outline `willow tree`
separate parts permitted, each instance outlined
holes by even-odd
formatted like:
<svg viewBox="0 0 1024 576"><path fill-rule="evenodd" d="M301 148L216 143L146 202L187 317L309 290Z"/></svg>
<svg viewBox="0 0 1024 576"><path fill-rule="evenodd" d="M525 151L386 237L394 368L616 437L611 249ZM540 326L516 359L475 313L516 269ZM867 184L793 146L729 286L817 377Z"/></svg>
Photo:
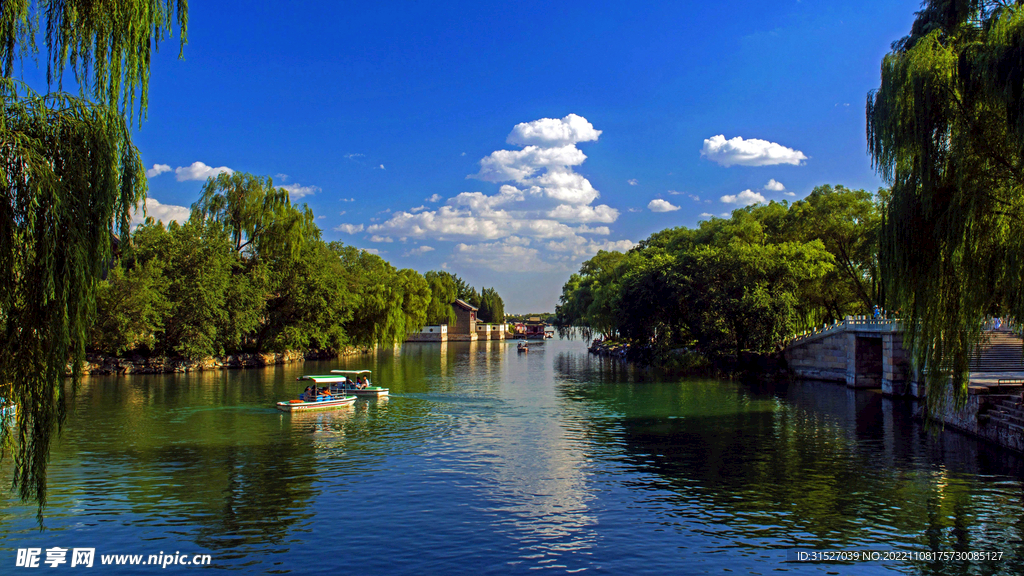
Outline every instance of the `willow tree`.
<svg viewBox="0 0 1024 576"><path fill-rule="evenodd" d="M312 213L306 208L300 211L290 203L289 193L285 189L275 187L272 178L255 176L247 173L231 172L209 178L203 188L200 200L191 208L203 218L224 223L231 232L236 251L252 257L259 256L261 251L283 249L296 254L297 249L312 225Z"/></svg>
<svg viewBox="0 0 1024 576"><path fill-rule="evenodd" d="M19 406L13 423L8 415L0 424L0 457L14 456L13 486L23 499L38 501L40 515L46 500L46 469L51 443L66 417L64 377L70 362L73 390L78 382L95 301L96 285L108 266L115 232L126 238L132 210L145 196L146 180L139 152L132 143L127 119L138 109L141 118L146 108L150 58L160 41L179 29L182 48L185 42L188 4L183 0L25 0L0 3L0 96L4 112L0 118L0 351L0 395ZM25 61L36 56L40 21L43 26L49 87L59 90L40 96L14 77ZM59 88L69 66L81 93L77 96L61 93Z"/></svg>
<svg viewBox="0 0 1024 576"><path fill-rule="evenodd" d="M902 311L915 366L926 370L929 408L933 414L945 404L950 380L953 400L959 404L965 401L970 359L980 339L982 319L989 314L1005 314L1024 319L1024 221L1024 9L1017 3L971 0L930 0L918 14L909 35L895 43L881 63L881 86L867 97L867 130L869 150L876 169L891 186L891 197L883 216L880 259L889 308Z"/></svg>

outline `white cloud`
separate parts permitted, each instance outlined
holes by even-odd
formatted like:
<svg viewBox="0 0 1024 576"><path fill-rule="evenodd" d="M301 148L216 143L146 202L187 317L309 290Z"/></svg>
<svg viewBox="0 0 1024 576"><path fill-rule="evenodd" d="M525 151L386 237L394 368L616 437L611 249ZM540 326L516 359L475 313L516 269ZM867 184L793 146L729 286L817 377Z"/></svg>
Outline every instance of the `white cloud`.
<svg viewBox="0 0 1024 576"><path fill-rule="evenodd" d="M638 208L630 208L629 207L628 212L633 213L642 212L642 210Z"/></svg>
<svg viewBox="0 0 1024 576"><path fill-rule="evenodd" d="M379 250L374 248L366 248L361 251L366 252L371 254L378 255L382 254L383 253Z"/></svg>
<svg viewBox="0 0 1024 576"><path fill-rule="evenodd" d="M787 191L782 193L786 196L794 197L797 195L793 192L791 192Z"/></svg>
<svg viewBox="0 0 1024 576"><path fill-rule="evenodd" d="M278 186L288 191L291 200L296 200L305 196L314 194L322 190L320 187L311 185L309 186L303 186L297 183L293 184Z"/></svg>
<svg viewBox="0 0 1024 576"><path fill-rule="evenodd" d="M714 216L713 215L709 213L705 212L700 214L700 217L706 218L710 218Z"/></svg>
<svg viewBox="0 0 1024 576"><path fill-rule="evenodd" d="M785 186L781 183L771 178L768 183L763 187L767 190L779 192L784 190Z"/></svg>
<svg viewBox="0 0 1024 576"><path fill-rule="evenodd" d="M340 201L345 202L353 202L356 200L353 198L341 198Z"/></svg>
<svg viewBox="0 0 1024 576"><path fill-rule="evenodd" d="M634 178L633 179L629 179L627 182L629 185L634 186L638 185L638 180Z"/></svg>
<svg viewBox="0 0 1024 576"><path fill-rule="evenodd" d="M723 195L720 199L722 203L737 204L747 206L754 204L766 202L766 198L762 194L754 192L748 188L736 195Z"/></svg>
<svg viewBox="0 0 1024 576"><path fill-rule="evenodd" d="M547 248L555 252L562 252L570 254L572 259L579 260L590 258L602 250L623 252L627 251L636 245L630 240L609 241L600 242L579 237L574 237L561 240L551 241L546 244Z"/></svg>
<svg viewBox="0 0 1024 576"><path fill-rule="evenodd" d="M394 242L392 238L387 236L371 235L370 241L377 243L389 243Z"/></svg>
<svg viewBox="0 0 1024 576"><path fill-rule="evenodd" d="M157 176L163 173L171 171L171 167L166 164L154 164L150 169L146 170L146 174L147 178L152 178Z"/></svg>
<svg viewBox="0 0 1024 576"><path fill-rule="evenodd" d="M349 234L355 234L364 231L364 224L353 225L355 224L344 223L334 228L335 231L343 232Z"/></svg>
<svg viewBox="0 0 1024 576"><path fill-rule="evenodd" d="M455 246L454 253L455 262L464 266L475 268L484 268L499 272L548 272L563 269L561 265L551 263L540 258L538 249L507 241L473 244L460 243Z"/></svg>
<svg viewBox="0 0 1024 576"><path fill-rule="evenodd" d="M615 221L619 215L618 211L606 205L599 205L595 207L584 205L572 205L564 204L558 206L554 209L547 212L546 215L550 218L561 221L580 222L594 222L611 223Z"/></svg>
<svg viewBox="0 0 1024 576"><path fill-rule="evenodd" d="M183 223L189 219L191 212L190 208L181 206L162 204L154 198L148 197L145 201L145 215L142 210L137 209L133 211L132 225L142 224L147 216L168 224L172 221Z"/></svg>
<svg viewBox="0 0 1024 576"><path fill-rule="evenodd" d="M649 203L647 207L653 212L666 212L675 211L680 209L680 207L673 205L667 201L660 199L654 199Z"/></svg>
<svg viewBox="0 0 1024 576"><path fill-rule="evenodd" d="M319 220L326 219L326 217L325 215L321 215L316 218Z"/></svg>
<svg viewBox="0 0 1024 576"><path fill-rule="evenodd" d="M232 174L233 170L225 166L215 168L207 165L199 160L187 167L179 167L174 170L177 181L188 181L193 180L204 181L213 176L223 173Z"/></svg>
<svg viewBox="0 0 1024 576"><path fill-rule="evenodd" d="M273 177L282 181L286 181L287 180L289 176L286 174L282 173L278 173Z"/></svg>
<svg viewBox="0 0 1024 576"><path fill-rule="evenodd" d="M763 166L785 164L799 165L808 158L801 152L766 140L754 139L745 140L738 136L728 140L722 135L717 135L705 140L701 155L725 167L736 165L747 166Z"/></svg>
<svg viewBox="0 0 1024 576"><path fill-rule="evenodd" d="M620 210L594 202L601 196L587 178L574 170L588 158L575 146L579 142L596 140L601 133L582 117L570 115L560 120L545 119L516 125L507 141L523 148L516 150L496 150L479 161L479 172L466 177L500 185L496 193L469 191L450 196L445 204L434 209L425 205L395 212L382 221L369 224L365 231L375 236L458 242L450 264L482 267L505 271L565 271L574 263L569 260L577 255L597 251L592 246L603 245L583 235L609 236L612 230L604 224L616 222ZM557 251L535 242L554 242L557 248L564 242L574 249ZM444 201L439 193L426 198L428 203Z"/></svg>
<svg viewBox="0 0 1024 576"><path fill-rule="evenodd" d="M380 164L379 167L380 170L385 170L385 168L383 164Z"/></svg>
<svg viewBox="0 0 1024 576"><path fill-rule="evenodd" d="M406 257L418 255L422 255L435 250L432 246L423 245L416 248L411 249L402 255Z"/></svg>
<svg viewBox="0 0 1024 576"><path fill-rule="evenodd" d="M478 174L469 177L492 182L514 181L523 183L542 169L574 166L582 164L587 157L571 143L564 146L552 148L543 148L536 146L528 146L521 150L499 150L492 153L480 161L481 168Z"/></svg>
<svg viewBox="0 0 1024 576"><path fill-rule="evenodd" d="M590 141L597 141L602 131L594 129L593 125L584 118L575 114L570 114L561 119L545 118L531 122L517 124L505 141L510 144L525 146L536 145L545 147L562 146Z"/></svg>

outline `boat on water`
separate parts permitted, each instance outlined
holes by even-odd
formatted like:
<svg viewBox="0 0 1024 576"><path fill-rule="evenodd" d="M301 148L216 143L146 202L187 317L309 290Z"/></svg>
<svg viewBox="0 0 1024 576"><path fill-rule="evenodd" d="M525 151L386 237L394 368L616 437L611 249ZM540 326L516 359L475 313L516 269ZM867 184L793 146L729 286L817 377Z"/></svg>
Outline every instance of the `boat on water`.
<svg viewBox="0 0 1024 576"><path fill-rule="evenodd" d="M329 382L313 378L331 378L329 377L304 377L298 380L311 380L315 383L309 387L295 399L276 403L276 408L286 412L300 412L335 409L346 406L350 406L356 401L357 397L353 395L348 395L343 392L332 389ZM328 384L321 388L319 384Z"/></svg>
<svg viewBox="0 0 1024 576"><path fill-rule="evenodd" d="M389 389L378 386L371 385L369 378L371 370L331 370L332 375L337 375L343 379L336 385L332 384L332 390L337 389L348 394L353 394L359 397L384 397L389 395ZM362 378L365 383L361 386L353 381L353 378Z"/></svg>
<svg viewBox="0 0 1024 576"><path fill-rule="evenodd" d="M529 351L529 345L526 340L519 340L517 346L517 352L521 352L520 353Z"/></svg>

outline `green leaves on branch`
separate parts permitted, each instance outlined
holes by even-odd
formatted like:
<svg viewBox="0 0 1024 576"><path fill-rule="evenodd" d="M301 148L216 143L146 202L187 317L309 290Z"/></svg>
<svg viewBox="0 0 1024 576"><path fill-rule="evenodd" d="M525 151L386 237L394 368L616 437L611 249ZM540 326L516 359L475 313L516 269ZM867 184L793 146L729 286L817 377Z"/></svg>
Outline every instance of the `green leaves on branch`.
<svg viewBox="0 0 1024 576"><path fill-rule="evenodd" d="M0 350L0 395L20 405L16 427L0 425L0 444L8 446L8 434L15 434L15 483L22 497L45 503L45 472L50 440L64 418L66 407L62 380L70 360L76 383L92 319L96 284L110 264L113 227L125 235L135 203L144 197L146 181L138 150L133 146L124 118L108 107L96 106L62 93L42 97L13 81L2 80L3 110L0 119Z"/></svg>
<svg viewBox="0 0 1024 576"><path fill-rule="evenodd" d="M797 331L850 314L866 314L878 299L876 255L879 204L870 193L822 185L802 201L754 206L734 211L731 218L702 222L698 229L676 228L656 233L628 253L599 252L565 283L557 311L558 323L623 338L655 356L673 348L691 347L708 356L745 350L769 352Z"/></svg>
<svg viewBox="0 0 1024 576"><path fill-rule="evenodd" d="M930 411L942 408L952 379L952 396L957 403L965 400L970 358L979 341L982 321L988 315L1024 316L1021 280L1024 275L1024 187L1024 8L1003 2L932 0L918 13L910 34L896 43L881 63L881 86L867 98L867 129L869 149L877 171L892 186L881 237L880 263L890 305L914 320L906 337L917 368L926 368Z"/></svg>

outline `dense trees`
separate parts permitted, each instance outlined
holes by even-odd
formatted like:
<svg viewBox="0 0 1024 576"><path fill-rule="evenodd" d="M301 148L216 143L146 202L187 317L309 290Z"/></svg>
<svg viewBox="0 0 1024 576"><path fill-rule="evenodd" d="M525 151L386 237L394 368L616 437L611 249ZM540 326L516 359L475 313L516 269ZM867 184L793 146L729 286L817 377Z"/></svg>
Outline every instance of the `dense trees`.
<svg viewBox="0 0 1024 576"><path fill-rule="evenodd" d="M446 272L428 272L425 277L412 269L398 269L374 254L334 242L325 244L309 210L292 206L284 190L266 190L268 180L241 174L228 182L256 183L256 187L224 200L213 210L207 196L193 207L192 218L184 224L171 223L168 227L151 220L136 229L106 280L100 283L96 323L91 332L90 348L98 352L172 355L192 358L247 351L314 350L335 351L349 345L392 345L429 321L449 322L460 279ZM256 197L248 222L261 222L258 226L240 225L233 205L247 203ZM503 305L495 290L483 291L499 315ZM204 190L214 189L224 181L211 179Z"/></svg>
<svg viewBox="0 0 1024 576"><path fill-rule="evenodd" d="M909 35L897 42L881 63L881 86L867 97L867 127L869 150L878 172L891 184L892 196L885 213L880 258L889 304L915 320L906 336L918 367L927 367L929 407L936 410L946 397L947 384L952 376L954 398L965 400L969 361L985 315L1024 317L1024 258L1024 96L1024 8L1018 3L987 0L929 0L918 13Z"/></svg>
<svg viewBox="0 0 1024 576"><path fill-rule="evenodd" d="M134 205L145 197L146 181L139 153L131 141L127 117L139 111L140 120L146 110L150 57L159 42L177 30L184 46L187 21L187 2L141 0L26 0L4 3L0 9L0 97L4 111L0 118L0 350L0 395L20 406L15 424L0 421L0 457L14 454L14 484L21 497L45 504L46 466L51 440L65 418L64 373L70 359L76 385L97 297L96 285L110 261L112 233L126 234ZM45 29L47 80L59 88L68 65L80 90L79 98L59 92L39 95L13 77L37 53L39 24Z"/></svg>
<svg viewBox="0 0 1024 576"><path fill-rule="evenodd" d="M583 264L564 286L557 313L559 323L624 338L656 354L675 347L691 347L704 354L737 353L742 350L770 351L795 331L853 314L867 313L879 299L876 254L880 199L865 191L827 186L818 187L805 199L791 204L773 203L736 210L730 219L711 219L696 229L676 228L656 233L628 253L601 252Z"/></svg>

